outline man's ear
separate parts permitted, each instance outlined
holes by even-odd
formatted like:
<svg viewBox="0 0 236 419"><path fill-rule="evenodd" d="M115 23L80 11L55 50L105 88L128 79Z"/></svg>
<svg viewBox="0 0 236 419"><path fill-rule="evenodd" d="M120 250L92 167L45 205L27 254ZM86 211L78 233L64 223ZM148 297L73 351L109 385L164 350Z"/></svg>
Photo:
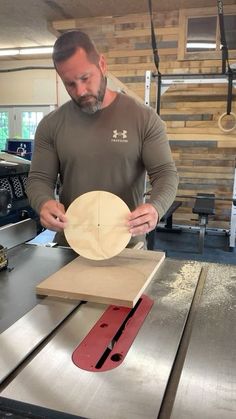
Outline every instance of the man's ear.
<svg viewBox="0 0 236 419"><path fill-rule="evenodd" d="M105 76L107 71L107 66L105 58L103 55L100 55L99 64L99 66L103 75Z"/></svg>

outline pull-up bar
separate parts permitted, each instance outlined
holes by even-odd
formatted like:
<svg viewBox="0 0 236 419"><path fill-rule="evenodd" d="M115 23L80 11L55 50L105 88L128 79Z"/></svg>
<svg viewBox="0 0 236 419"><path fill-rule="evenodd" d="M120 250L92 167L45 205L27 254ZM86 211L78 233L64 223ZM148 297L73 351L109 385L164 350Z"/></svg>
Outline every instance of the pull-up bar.
<svg viewBox="0 0 236 419"><path fill-rule="evenodd" d="M162 81L174 78L176 81L181 78L182 80L191 79L214 78L227 77L228 82L227 105L227 111L221 115L218 121L218 125L221 130L226 133L232 132L236 127L236 115L232 111L232 98L233 80L236 79L236 70L232 70L229 63L228 52L228 48L225 33L224 21L223 2L222 0L217 0L217 6L219 22L220 34L221 47L222 53L222 73L188 74L185 73L181 74L161 74L159 69L159 65L160 59L159 59L157 43L155 35L154 28L152 10L152 0L149 0L149 9L151 25L151 31L152 45L155 67L156 65L157 73L152 76L157 78L157 83L156 110L158 114L160 114L161 102L161 91ZM223 127L222 122L229 115L232 121L230 128ZM227 64L227 70L226 67L226 62Z"/></svg>

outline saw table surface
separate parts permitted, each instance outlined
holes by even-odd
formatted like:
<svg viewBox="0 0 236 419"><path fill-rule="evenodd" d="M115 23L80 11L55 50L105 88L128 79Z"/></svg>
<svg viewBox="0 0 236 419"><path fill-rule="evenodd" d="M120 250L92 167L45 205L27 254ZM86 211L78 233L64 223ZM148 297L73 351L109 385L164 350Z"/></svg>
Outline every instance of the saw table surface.
<svg viewBox="0 0 236 419"><path fill-rule="evenodd" d="M8 252L9 266L7 270L0 272L0 333L9 327L42 300L35 292L35 286L39 283L39 279L43 280L46 277L52 274L75 258L77 255L69 249L65 249L55 248L56 249L27 245L21 245L13 248Z"/></svg>
<svg viewBox="0 0 236 419"><path fill-rule="evenodd" d="M21 245L9 251L9 266L15 268L9 272L0 272L1 333L0 340L0 372L4 372L0 386L0 417L4 418L13 413L18 414L17 418L31 417L60 418L81 417L89 419L152 419L156 418L187 419L233 419L236 415L235 333L236 317L235 301L236 293L236 267L166 258L144 293L155 302L152 307L122 363L115 369L103 372L90 372L79 368L72 362L72 354L107 309L106 305L92 303L62 302L50 297L42 299L35 296L35 285L77 256L69 249L45 248L26 245ZM18 345L14 340L17 335Z"/></svg>

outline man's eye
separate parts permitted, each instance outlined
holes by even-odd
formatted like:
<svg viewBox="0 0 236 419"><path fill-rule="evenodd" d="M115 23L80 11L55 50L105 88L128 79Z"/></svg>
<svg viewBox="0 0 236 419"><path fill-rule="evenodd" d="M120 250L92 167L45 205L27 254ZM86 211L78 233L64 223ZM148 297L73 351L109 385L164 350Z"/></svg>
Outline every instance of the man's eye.
<svg viewBox="0 0 236 419"><path fill-rule="evenodd" d="M74 83L66 83L64 84L68 87L74 87Z"/></svg>

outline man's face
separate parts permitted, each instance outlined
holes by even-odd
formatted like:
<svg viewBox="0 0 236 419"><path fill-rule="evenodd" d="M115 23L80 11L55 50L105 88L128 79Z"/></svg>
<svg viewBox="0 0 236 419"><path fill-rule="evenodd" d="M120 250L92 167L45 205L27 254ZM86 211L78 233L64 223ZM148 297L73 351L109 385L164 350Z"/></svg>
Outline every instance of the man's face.
<svg viewBox="0 0 236 419"><path fill-rule="evenodd" d="M78 49L74 55L65 61L57 64L57 71L63 82L69 95L83 112L90 114L92 114L102 108L104 96L105 96L106 88L105 65L103 57L101 57L98 66L88 60L86 53L83 49Z"/></svg>

